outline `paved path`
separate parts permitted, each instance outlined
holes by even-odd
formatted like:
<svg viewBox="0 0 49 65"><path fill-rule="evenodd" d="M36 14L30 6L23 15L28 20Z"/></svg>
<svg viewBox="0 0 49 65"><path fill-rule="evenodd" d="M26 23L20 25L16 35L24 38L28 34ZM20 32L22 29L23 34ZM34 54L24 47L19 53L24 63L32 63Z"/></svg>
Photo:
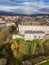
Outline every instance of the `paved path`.
<svg viewBox="0 0 49 65"><path fill-rule="evenodd" d="M49 59L47 60L45 60L34 65L39 65L48 61L49 61Z"/></svg>

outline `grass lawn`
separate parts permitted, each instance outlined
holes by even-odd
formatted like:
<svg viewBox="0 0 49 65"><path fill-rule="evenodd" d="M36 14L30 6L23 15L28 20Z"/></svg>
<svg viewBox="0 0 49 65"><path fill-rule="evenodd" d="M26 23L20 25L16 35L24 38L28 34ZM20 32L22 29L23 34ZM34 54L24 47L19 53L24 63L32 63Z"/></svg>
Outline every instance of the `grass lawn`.
<svg viewBox="0 0 49 65"><path fill-rule="evenodd" d="M15 41L19 41L21 43L26 43L24 39L18 38L16 38Z"/></svg>
<svg viewBox="0 0 49 65"><path fill-rule="evenodd" d="M41 64L42 65L49 65L49 61L46 62Z"/></svg>

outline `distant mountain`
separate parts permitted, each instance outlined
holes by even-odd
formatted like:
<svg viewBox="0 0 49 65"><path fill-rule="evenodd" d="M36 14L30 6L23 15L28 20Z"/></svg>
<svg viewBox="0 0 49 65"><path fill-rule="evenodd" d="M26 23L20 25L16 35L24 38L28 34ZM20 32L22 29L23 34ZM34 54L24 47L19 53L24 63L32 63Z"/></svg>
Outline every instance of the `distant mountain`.
<svg viewBox="0 0 49 65"><path fill-rule="evenodd" d="M0 15L15 15L15 14L11 12L1 11L0 9Z"/></svg>
<svg viewBox="0 0 49 65"><path fill-rule="evenodd" d="M8 12L0 10L0 15L11 15L11 16L15 15L16 17L16 15L23 16L21 15L26 16L36 16L39 15L37 16L44 15L49 15L49 14L44 14L40 13L30 14L32 15L22 14L20 12L20 14L13 12ZM47 10L45 9L41 9L41 11Z"/></svg>

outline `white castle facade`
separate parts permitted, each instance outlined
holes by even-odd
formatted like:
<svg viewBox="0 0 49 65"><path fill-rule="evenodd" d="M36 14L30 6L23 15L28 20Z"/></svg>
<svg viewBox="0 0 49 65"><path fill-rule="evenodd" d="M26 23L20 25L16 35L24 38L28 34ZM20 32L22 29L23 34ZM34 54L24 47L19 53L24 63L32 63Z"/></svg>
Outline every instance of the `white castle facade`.
<svg viewBox="0 0 49 65"><path fill-rule="evenodd" d="M19 34L24 36L24 39L27 40L40 39L49 39L49 26L39 26L27 25L20 25L18 26L19 30Z"/></svg>

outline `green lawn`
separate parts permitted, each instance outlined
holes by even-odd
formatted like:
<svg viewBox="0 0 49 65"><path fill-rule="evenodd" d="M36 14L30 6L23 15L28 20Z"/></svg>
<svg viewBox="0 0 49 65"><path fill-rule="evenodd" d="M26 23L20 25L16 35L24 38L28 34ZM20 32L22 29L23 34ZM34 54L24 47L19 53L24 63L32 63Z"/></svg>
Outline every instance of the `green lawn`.
<svg viewBox="0 0 49 65"><path fill-rule="evenodd" d="M17 38L13 40L18 41L21 43L26 43L26 41L25 40L20 38Z"/></svg>
<svg viewBox="0 0 49 65"><path fill-rule="evenodd" d="M49 61L46 62L41 64L42 65L49 65Z"/></svg>

